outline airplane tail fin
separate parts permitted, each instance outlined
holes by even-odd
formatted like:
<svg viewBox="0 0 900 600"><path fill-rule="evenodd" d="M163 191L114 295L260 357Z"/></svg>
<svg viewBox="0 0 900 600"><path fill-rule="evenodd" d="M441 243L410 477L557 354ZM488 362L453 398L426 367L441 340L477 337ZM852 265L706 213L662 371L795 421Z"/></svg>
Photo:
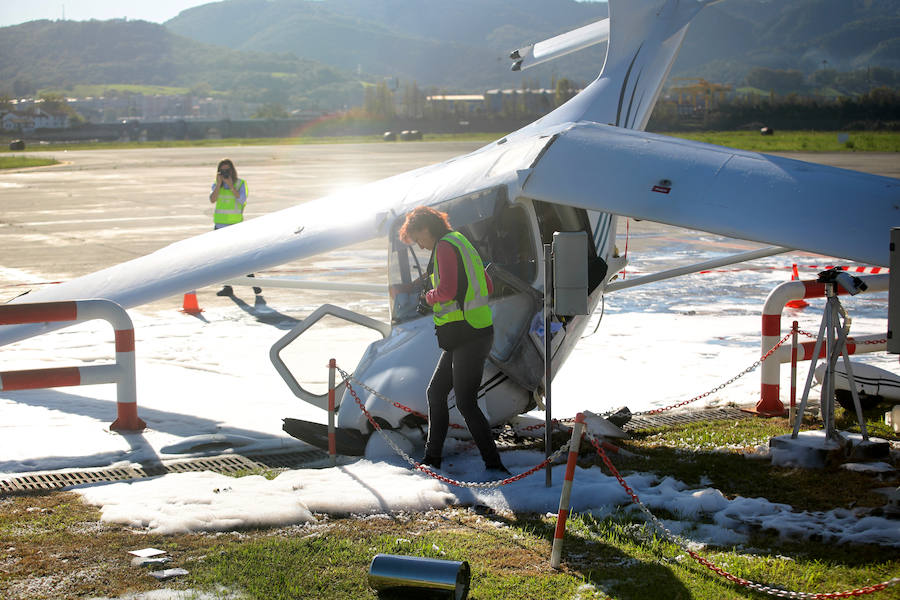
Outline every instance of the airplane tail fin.
<svg viewBox="0 0 900 600"><path fill-rule="evenodd" d="M609 35L606 60L598 78L580 93L566 103L536 122L534 126L544 126L580 121L590 121L641 130L645 128L660 92L680 48L689 24L701 8L720 0L609 0L609 19L554 38L519 51L531 49L531 54L523 60L522 67L526 67L526 59L537 65L538 58L548 60L601 41L604 34Z"/></svg>

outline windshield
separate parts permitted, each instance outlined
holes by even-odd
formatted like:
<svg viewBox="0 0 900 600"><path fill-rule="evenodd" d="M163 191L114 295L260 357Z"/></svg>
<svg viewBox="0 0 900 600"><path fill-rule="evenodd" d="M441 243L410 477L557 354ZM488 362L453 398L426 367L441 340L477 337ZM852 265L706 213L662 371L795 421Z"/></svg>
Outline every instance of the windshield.
<svg viewBox="0 0 900 600"><path fill-rule="evenodd" d="M448 213L452 227L463 234L477 250L485 264L494 263L528 283L532 283L537 276L536 253L532 233L532 227L526 211L521 205L507 203L505 186L468 195L436 205L436 209ZM431 252L399 241L398 230L404 220L400 217L393 225L390 237L389 280L392 298L391 309L392 322L396 324L418 316L416 309L418 298L423 289L421 284L431 259ZM513 288L496 281L492 300L515 292Z"/></svg>

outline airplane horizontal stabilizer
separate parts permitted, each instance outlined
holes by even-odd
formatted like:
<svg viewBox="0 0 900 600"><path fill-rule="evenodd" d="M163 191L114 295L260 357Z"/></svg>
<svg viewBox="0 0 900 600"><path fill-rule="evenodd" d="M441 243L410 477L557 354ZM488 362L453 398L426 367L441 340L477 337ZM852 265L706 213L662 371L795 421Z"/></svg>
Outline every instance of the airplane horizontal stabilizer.
<svg viewBox="0 0 900 600"><path fill-rule="evenodd" d="M889 265L889 229L900 224L900 180L896 179L658 135L590 123L580 123L558 136L533 170L523 192L529 197L707 232L881 266Z"/></svg>
<svg viewBox="0 0 900 600"><path fill-rule="evenodd" d="M511 53L510 57L513 61L512 70L516 71L530 68L608 40L609 36L609 19L607 18L537 43L519 49Z"/></svg>

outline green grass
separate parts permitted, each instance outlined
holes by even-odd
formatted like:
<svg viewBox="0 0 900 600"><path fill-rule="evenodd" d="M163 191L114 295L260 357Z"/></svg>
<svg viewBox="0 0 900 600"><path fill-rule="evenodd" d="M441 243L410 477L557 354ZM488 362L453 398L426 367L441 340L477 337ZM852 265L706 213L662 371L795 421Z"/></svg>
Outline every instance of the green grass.
<svg viewBox="0 0 900 600"><path fill-rule="evenodd" d="M30 167L45 166L59 164L59 161L51 158L36 158L20 156L0 156L0 170L5 169L13 169Z"/></svg>
<svg viewBox="0 0 900 600"><path fill-rule="evenodd" d="M128 84L99 84L95 85L79 84L66 89L48 88L38 90L38 97L50 94L56 94L66 97L71 96L83 98L93 96L102 96L111 90L151 96L158 95L175 95L186 94L190 92L190 87L179 87L148 85Z"/></svg>
<svg viewBox="0 0 900 600"><path fill-rule="evenodd" d="M763 497L773 502L789 504L798 510L828 510L840 507L879 507L884 505L886 498L875 490L890 484L867 475L835 468L817 470L776 467L767 460L747 459L743 453L759 446L767 446L770 438L791 433L791 425L786 418L761 419L749 418L733 421L717 421L692 423L676 427L665 427L640 432L622 445L636 456L619 458L614 462L625 471L650 471L669 475L689 485L705 484L718 489L730 496ZM893 441L899 438L877 423L882 417L876 407L868 416L867 427L873 435L880 434ZM858 424L839 406L837 426L846 431L859 430ZM803 427L818 427L813 420Z"/></svg>
<svg viewBox="0 0 900 600"><path fill-rule="evenodd" d="M459 506L418 514L403 513L366 518L317 516L317 522L288 527L227 533L160 536L100 523L98 511L81 503L75 494L58 492L0 499L0 589L6 589L4 598L30 598L115 596L160 588L160 583L128 564L126 551L149 546L165 549L174 560L169 566L186 568L190 574L165 583L168 588L211 591L221 597L264 599L356 599L377 598L368 584L368 566L374 554L383 553L468 561L472 570L472 600L610 598L620 600L758 598L765 597L716 575L687 555L683 548L659 536L631 506L615 507L609 515L574 514L569 519L560 570L548 567L556 517L542 514L499 514ZM636 472L674 477L690 486L715 487L727 496L762 497L791 505L796 510L825 511L837 508L877 509L886 499L874 489L900 485L896 476L884 480L835 468L808 470L773 467L768 461L747 459L742 453L790 430L786 419L747 418L662 427L640 432L620 445L634 456L610 456L626 478ZM876 584L900 575L900 550L878 546L823 543L814 536L802 542L781 539L769 531L749 530L749 540L740 547L700 546L698 553L738 577L793 591L816 593L838 592ZM584 444L580 460L583 467L601 468L594 450ZM854 419L838 408L838 427L849 429ZM867 596L876 600L896 598L897 587ZM867 413L868 426L873 429L881 411L878 407ZM659 518L684 520L663 510L654 510ZM702 517L688 527L702 527Z"/></svg>
<svg viewBox="0 0 900 600"><path fill-rule="evenodd" d="M676 137L751 151L768 152L839 152L848 151L871 152L900 152L900 132L826 132L804 131L776 131L774 135L764 136L757 131L701 132L696 133L676 132L665 134ZM847 142L839 142L838 135L847 135Z"/></svg>

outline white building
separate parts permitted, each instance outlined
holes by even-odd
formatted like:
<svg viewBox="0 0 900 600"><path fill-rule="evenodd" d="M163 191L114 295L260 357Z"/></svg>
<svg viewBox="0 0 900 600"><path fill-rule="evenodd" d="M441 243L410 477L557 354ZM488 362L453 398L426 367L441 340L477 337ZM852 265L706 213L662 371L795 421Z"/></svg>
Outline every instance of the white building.
<svg viewBox="0 0 900 600"><path fill-rule="evenodd" d="M28 132L36 129L49 128L57 129L62 128L67 128L69 125L69 119L68 115L50 113L39 108L31 110L6 112L0 115L0 122L4 131L19 131Z"/></svg>

